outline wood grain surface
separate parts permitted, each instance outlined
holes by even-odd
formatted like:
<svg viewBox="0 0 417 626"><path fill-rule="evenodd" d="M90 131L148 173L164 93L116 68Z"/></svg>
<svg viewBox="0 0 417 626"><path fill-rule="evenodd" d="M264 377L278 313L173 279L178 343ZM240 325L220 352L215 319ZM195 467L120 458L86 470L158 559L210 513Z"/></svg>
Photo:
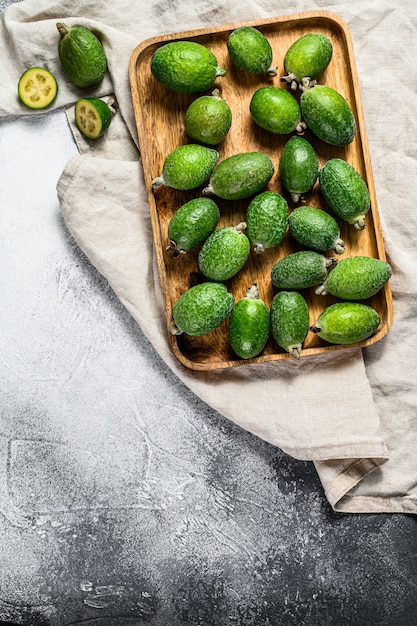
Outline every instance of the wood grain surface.
<svg viewBox="0 0 417 626"><path fill-rule="evenodd" d="M305 136L315 148L321 167L329 158L338 157L346 160L362 175L368 186L371 199L371 209L367 215L365 230L359 231L338 219L346 250L338 259L360 254L386 260L377 204L352 42L347 25L335 14L323 10L284 16L162 36L146 40L137 46L131 57L129 74L145 183L147 192L170 345L178 360L190 369L206 370L288 358L292 358L278 346L271 336L264 350L258 357L244 361L233 353L228 341L227 322L214 331L201 337L172 336L168 328L172 318L172 308L179 296L190 287L205 280L199 271L197 263L198 250L176 257L166 252L168 224L174 212L189 199L201 196L202 187L191 191L176 191L165 186L153 191L151 180L160 174L165 158L176 147L191 142L184 131L184 116L189 105L198 95L175 94L156 82L150 71L151 57L157 48L170 41L187 40L202 43L216 55L219 65L227 70L226 75L217 79L215 85L232 109L233 119L231 130L225 140L218 146L219 160L240 152L255 150L267 153L275 164L275 173L266 188L285 195L291 211L295 206L281 185L278 173L280 155L289 136L275 135L263 130L254 123L249 112L249 104L254 91L262 86L273 85L287 89L279 79L284 74L283 60L288 47L301 36L310 32L325 33L333 44L333 57L327 69L317 81L339 91L351 105L357 124L357 134L349 146L336 147L325 144L307 130ZM278 66L278 75L272 78L252 75L238 70L232 63L227 51L227 40L232 30L242 24L257 27L270 41L273 51L273 64ZM282 257L301 248L288 234L279 246L260 255L252 252L244 268L234 277L225 283L237 300L245 296L247 288L257 281L261 297L269 307L276 291L270 280L271 267ZM354 345L363 347L377 342L386 335L392 323L393 313L391 292L389 282L379 293L365 302L377 309L382 322L373 337ZM235 225L244 220L247 207L251 199L233 202L220 200L213 196L221 211L219 226ZM330 345L309 331L301 356L319 354L353 347ZM337 300L331 296L317 296L312 288L301 291L309 305L311 324L325 307ZM317 182L306 203L327 210Z"/></svg>

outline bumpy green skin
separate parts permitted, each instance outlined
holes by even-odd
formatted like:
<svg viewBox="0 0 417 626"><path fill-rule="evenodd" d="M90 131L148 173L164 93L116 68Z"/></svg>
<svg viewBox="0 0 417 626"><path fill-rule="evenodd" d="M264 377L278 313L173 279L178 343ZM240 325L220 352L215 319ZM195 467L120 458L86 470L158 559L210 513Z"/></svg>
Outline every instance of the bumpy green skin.
<svg viewBox="0 0 417 626"><path fill-rule="evenodd" d="M354 167L344 160L337 158L332 158L320 169L319 176L320 190L329 208L341 219L353 225L356 229L360 230L365 227L365 216L370 208L370 197L368 188L364 180Z"/></svg>
<svg viewBox="0 0 417 626"><path fill-rule="evenodd" d="M152 182L152 187L157 188L163 185L171 187L178 190L188 190L196 188L203 184L208 180L219 157L219 153L215 150L199 144L186 144L175 149L168 155L164 162L161 176L156 178Z"/></svg>
<svg viewBox="0 0 417 626"><path fill-rule="evenodd" d="M353 302L338 302L324 309L317 320L310 328L310 330L329 343L343 345L356 343L365 340L374 334L380 323L380 318L377 312L371 307L361 303Z"/></svg>
<svg viewBox="0 0 417 626"><path fill-rule="evenodd" d="M187 94L203 92L212 87L217 76L222 76L226 73L224 69L218 67L217 60L214 54L206 47L196 42L186 41L177 41L165 44L156 50L151 59L151 72L157 81L174 92Z"/></svg>
<svg viewBox="0 0 417 626"><path fill-rule="evenodd" d="M296 241L307 248L320 252L326 252L333 249L338 254L344 253L344 243L340 238L340 232L339 225L333 217L323 210L313 207L304 205L295 208L292 212L289 218L289 226L290 232Z"/></svg>
<svg viewBox="0 0 417 626"><path fill-rule="evenodd" d="M250 102L250 112L255 122L262 128L274 134L289 134L298 129L301 121L301 113L299 104L292 94L284 89L273 86L259 87L254 93Z"/></svg>
<svg viewBox="0 0 417 626"><path fill-rule="evenodd" d="M273 267L271 271L271 280L275 287L282 289L302 289L314 286L320 283L324 280L331 265L336 263L336 259L328 258L317 252L308 250L302 250L288 255L279 260Z"/></svg>
<svg viewBox="0 0 417 626"><path fill-rule="evenodd" d="M61 23L57 23L57 27L61 35L61 38L58 44L58 52L62 67L65 73L75 85L84 88L92 87L97 85L103 80L107 67L107 62L105 52L100 40L89 30L83 27L77 26L70 28Z"/></svg>
<svg viewBox="0 0 417 626"><path fill-rule="evenodd" d="M283 186L291 195L293 201L297 202L312 189L317 179L319 171L319 166L317 157L313 147L305 138L297 136L293 136L285 143L280 160L279 169L280 178Z"/></svg>
<svg viewBox="0 0 417 626"><path fill-rule="evenodd" d="M171 327L172 334L180 334L183 332L191 336L200 336L209 333L223 323L231 312L234 305L234 299L232 294L228 292L226 286L220 283L214 283L208 282L194 286L182 294L173 307L173 323Z"/></svg>
<svg viewBox="0 0 417 626"><path fill-rule="evenodd" d="M229 105L221 98L216 95L205 95L198 98L191 103L186 112L185 119L185 130L188 136L193 140L209 145L216 145L224 140L231 127L232 119L232 113Z"/></svg>
<svg viewBox="0 0 417 626"><path fill-rule="evenodd" d="M286 82L291 82L294 80L300 84L304 78L316 79L322 74L329 64L332 57L333 49L332 44L328 37L323 34L314 33L310 33L301 37L293 43L287 51L284 58L284 69L290 79ZM284 81L288 77L283 77Z"/></svg>
<svg viewBox="0 0 417 626"><path fill-rule="evenodd" d="M324 295L328 293L343 300L364 300L373 296L383 287L392 275L392 270L390 265L386 262L375 258L360 255L341 260L337 265L329 274L322 285L315 291L319 295Z"/></svg>
<svg viewBox="0 0 417 626"><path fill-rule="evenodd" d="M352 111L348 103L340 93L327 86L321 85L316 85L302 92L300 103L302 115L309 129L318 137L323 141L329 144L339 146L346 145L352 142L356 133L356 122Z"/></svg>
<svg viewBox="0 0 417 626"><path fill-rule="evenodd" d="M216 227L220 216L220 212L218 207L214 201L209 198L195 198L182 205L174 214L169 223L168 228L168 236L170 243L169 249L173 249L175 253L188 251L202 244L213 231Z"/></svg>
<svg viewBox="0 0 417 626"><path fill-rule="evenodd" d="M271 46L267 38L257 29L247 26L243 26L233 30L228 39L227 45L228 51L233 62L239 69L254 74L263 74L276 75L276 68L272 66L272 62L273 54Z"/></svg>
<svg viewBox="0 0 417 626"><path fill-rule="evenodd" d="M272 177L274 173L274 164L269 156L261 152L246 152L233 155L220 162L216 165L210 178L208 186L203 190L203 194L214 194L223 199L230 200L234 200L243 199L259 192L265 187Z"/></svg>
<svg viewBox="0 0 417 626"><path fill-rule="evenodd" d="M271 318L271 327L273 336L277 344L296 358L299 358L301 354L303 341L307 335L310 323L308 306L306 301L302 295L296 291L282 291L275 295L272 301L270 314Z"/></svg>
<svg viewBox="0 0 417 626"><path fill-rule="evenodd" d="M236 227L226 226L214 231L205 241L199 253L198 260L198 266L203 275L214 281L225 281L237 274L246 262L250 251L250 244L249 240L243 231L246 225L243 223Z"/></svg>
<svg viewBox="0 0 417 626"><path fill-rule="evenodd" d="M231 346L234 351L240 358L245 359L253 358L261 353L265 346L269 337L270 323L270 314L267 306L259 297L257 286L256 285L248 291L248 295L237 302L230 316L228 326L229 338Z"/></svg>
<svg viewBox="0 0 417 626"><path fill-rule="evenodd" d="M287 201L278 193L270 191L265 191L252 199L248 206L246 214L246 234L254 248L255 252L262 253L266 249L277 246L281 242L285 235L287 229L288 223L289 210Z"/></svg>

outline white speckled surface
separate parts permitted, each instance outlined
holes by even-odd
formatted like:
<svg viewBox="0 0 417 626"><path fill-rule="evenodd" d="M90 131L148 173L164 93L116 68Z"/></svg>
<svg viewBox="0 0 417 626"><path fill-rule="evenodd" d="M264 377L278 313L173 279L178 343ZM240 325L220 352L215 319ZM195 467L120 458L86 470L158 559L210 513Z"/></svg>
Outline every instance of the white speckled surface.
<svg viewBox="0 0 417 626"><path fill-rule="evenodd" d="M323 495L312 464L296 461L220 416L189 391L166 366L103 279L82 254L64 227L56 195L56 182L68 158L77 153L64 111L0 121L0 346L0 619L28 626L66 626L84 623L96 626L177 626L352 625L411 626L415 624L416 594L416 560L415 517L381 515L354 516L333 514ZM0 2L1 10L12 2Z"/></svg>

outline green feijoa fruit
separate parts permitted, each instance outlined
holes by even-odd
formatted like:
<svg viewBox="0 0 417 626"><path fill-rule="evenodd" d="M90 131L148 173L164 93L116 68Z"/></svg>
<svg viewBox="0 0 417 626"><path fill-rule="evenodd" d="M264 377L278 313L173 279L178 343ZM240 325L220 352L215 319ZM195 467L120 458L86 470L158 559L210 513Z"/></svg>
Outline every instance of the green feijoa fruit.
<svg viewBox="0 0 417 626"><path fill-rule="evenodd" d="M218 90L214 90L211 95L205 95L201 96L192 102L186 111L185 120L185 130L187 134L192 140L211 145L215 145L223 141L230 129L232 121L232 113L230 107L225 100L220 97Z"/></svg>
<svg viewBox="0 0 417 626"><path fill-rule="evenodd" d="M256 284L247 290L247 295L236 303L229 318L228 330L231 347L238 356L244 359L252 358L258 355L264 348L268 340L270 327L270 316L268 308L264 301L260 299L258 285Z"/></svg>
<svg viewBox="0 0 417 626"><path fill-rule="evenodd" d="M164 162L161 175L152 180L152 188L158 188L164 185L179 190L189 190L198 187L206 182L209 178L218 159L219 154L216 150L197 144L186 144L175 149L167 156Z"/></svg>
<svg viewBox="0 0 417 626"><path fill-rule="evenodd" d="M277 72L277 67L272 65L273 54L271 46L268 40L262 32L255 28L250 26L242 26L232 31L228 39L227 46L229 54L234 64L241 70L254 74L266 74L270 76L276 76Z"/></svg>
<svg viewBox="0 0 417 626"><path fill-rule="evenodd" d="M289 217L289 226L290 232L296 241L305 247L320 252L326 252L333 249L337 254L343 254L345 250L345 246L344 242L340 237L340 232L339 225L333 217L323 210L313 207L304 205L295 208Z"/></svg>
<svg viewBox="0 0 417 626"><path fill-rule="evenodd" d="M252 199L248 206L246 214L246 234L254 248L255 253L262 253L266 249L277 246L283 239L287 230L289 210L287 202L280 194L270 191L266 191L259 194Z"/></svg>
<svg viewBox="0 0 417 626"><path fill-rule="evenodd" d="M370 196L368 188L365 181L352 165L342 159L336 158L332 158L320 169L319 176L320 190L329 208L341 219L353 225L358 230L365 228L365 217L370 208Z"/></svg>
<svg viewBox="0 0 417 626"><path fill-rule="evenodd" d="M174 256L178 256L179 252L183 254L201 245L216 228L220 215L219 209L216 203L209 198L194 198L184 204L176 210L169 223L168 230L169 245L166 251L172 251Z"/></svg>
<svg viewBox="0 0 417 626"><path fill-rule="evenodd" d="M316 85L302 92L300 100L301 111L304 120L310 130L325 143L338 146L346 145L352 142L356 133L356 123L354 115L348 103L340 93L330 87L322 85Z"/></svg>
<svg viewBox="0 0 417 626"><path fill-rule="evenodd" d="M338 263L336 267L331 271L322 284L316 290L316 295L323 295L330 294L343 300L363 300L371 297L377 293L386 283L392 275L392 268L388 263L379 259L365 256L358 255L344 259Z"/></svg>
<svg viewBox="0 0 417 626"><path fill-rule="evenodd" d="M58 44L58 52L62 67L65 73L72 82L79 87L84 88L92 87L97 85L103 80L107 67L107 61L105 52L103 46L97 36L90 30L81 26L68 27L60 21L56 25L61 37Z"/></svg>
<svg viewBox="0 0 417 626"><path fill-rule="evenodd" d="M274 134L289 134L295 131L302 132L305 126L301 121L301 113L299 103L291 93L282 88L271 86L265 86L257 89L252 96L249 107L251 115L256 124L262 128Z"/></svg>
<svg viewBox="0 0 417 626"><path fill-rule="evenodd" d="M314 286L322 282L325 278L330 268L337 263L336 259L331 257L327 257L317 252L310 250L302 250L290 254L279 260L273 267L271 271L271 280L275 287L282 289L302 289Z"/></svg>
<svg viewBox="0 0 417 626"><path fill-rule="evenodd" d="M157 81L174 92L188 94L202 92L211 88L218 76L224 76L226 71L219 67L215 55L205 46L196 42L188 41L175 41L163 45L156 50L151 59L151 72Z"/></svg>
<svg viewBox="0 0 417 626"><path fill-rule="evenodd" d="M231 200L243 199L259 192L266 186L272 177L274 172L274 164L269 156L261 152L245 152L233 155L219 162L214 168L207 187L203 190L203 194L214 194L222 199Z"/></svg>
<svg viewBox="0 0 417 626"><path fill-rule="evenodd" d="M272 300L270 313L272 334L277 344L294 357L299 358L301 354L303 343L308 333L310 321L309 318L309 311L307 303L303 296L298 291L283 291L276 294Z"/></svg>
<svg viewBox="0 0 417 626"><path fill-rule="evenodd" d="M284 69L287 74L281 78L281 82L287 82L294 90L300 87L307 87L315 83L317 78L322 74L329 64L333 53L333 47L331 41L326 35L317 33L309 33L296 40L288 49L284 57Z"/></svg>
<svg viewBox="0 0 417 626"><path fill-rule="evenodd" d="M304 138L299 136L292 136L286 143L283 149L280 160L279 169L280 178L283 186L291 195L292 201L296 203L303 199L305 195L312 189L317 179L319 171L318 160L314 149L310 143Z"/></svg>
<svg viewBox="0 0 417 626"><path fill-rule="evenodd" d="M234 298L232 294L228 292L226 286L221 283L205 282L190 288L182 294L173 307L173 318L170 328L170 332L175 335L179 335L183 332L191 336L200 336L210 332L222 324L231 312L234 305Z"/></svg>
<svg viewBox="0 0 417 626"><path fill-rule="evenodd" d="M103 135L110 125L112 118L112 110L109 104L98 98L82 98L77 101L75 105L75 119L77 127L84 136L90 139L97 139Z"/></svg>
<svg viewBox="0 0 417 626"><path fill-rule="evenodd" d="M371 306L356 302L338 302L325 308L316 321L310 328L310 330L326 341L333 344L352 344L365 340L374 334L380 323L380 318L377 312Z"/></svg>
<svg viewBox="0 0 417 626"><path fill-rule="evenodd" d="M237 274L246 262L250 251L250 243L245 233L246 224L243 222L234 227L230 226L225 226L215 231L207 238L199 252L198 259L198 266L203 275L214 281L225 281Z"/></svg>

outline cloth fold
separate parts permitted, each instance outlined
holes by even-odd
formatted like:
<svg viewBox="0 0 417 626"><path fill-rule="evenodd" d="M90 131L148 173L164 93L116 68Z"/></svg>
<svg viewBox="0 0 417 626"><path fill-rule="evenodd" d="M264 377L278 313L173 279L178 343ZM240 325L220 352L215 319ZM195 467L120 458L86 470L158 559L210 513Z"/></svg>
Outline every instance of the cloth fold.
<svg viewBox="0 0 417 626"><path fill-rule="evenodd" d="M395 271L403 256L407 256L406 268L398 281L408 283L411 297L403 297L399 320L384 340L364 351L354 348L334 353L208 372L191 371L178 363L169 348L146 195L142 177L128 77L128 63L135 46L149 36L191 28L242 21L242 4L237 10L233 3L203 0L195 4L184 2L181 8L147 0L138 9L128 0L112 5L98 1L76 0L69 5L55 0L26 0L7 9L0 23L0 51L2 57L0 115L24 115L13 88L24 69L35 64L47 67L59 80L59 94L54 106L67 108L69 122L81 154L68 162L57 184L59 202L67 228L83 252L108 282L165 362L190 389L225 417L296 458L314 462L328 500L335 510L349 512L398 512L417 513L416 411L411 393L416 370L413 341L409 338L405 351L410 385L404 398L399 369L396 363L396 342L413 322L415 314L409 306L415 298L415 278L409 276L412 266L409 253L401 247L401 230L383 222L388 231L388 252ZM90 94L101 96L115 94L120 110L105 136L93 144L82 137L74 125L72 106L81 93L64 78L57 59L58 34L54 24L58 20L95 28L100 33L109 63L109 73L103 83ZM366 21L357 27L355 38L361 40L361 33L368 38L368 48L358 64L365 85L368 75L365 70L370 51L377 50L388 26L375 15L364 14L359 1L339 4L338 11L347 22ZM270 5L244 1L245 20L270 16ZM379 384L381 377L388 379L392 396L388 398ZM415 225L416 219L404 201L399 209ZM288 6L280 2L274 4L274 14L288 14ZM375 155L384 172L385 145ZM298 11L326 7L297 2ZM406 21L408 0L403 7L398 19ZM388 212L389 206L382 201L380 213ZM379 188L386 187L380 173ZM378 76L378 70L370 67L373 77ZM395 297L396 278L392 280ZM379 25L379 32L370 31Z"/></svg>

